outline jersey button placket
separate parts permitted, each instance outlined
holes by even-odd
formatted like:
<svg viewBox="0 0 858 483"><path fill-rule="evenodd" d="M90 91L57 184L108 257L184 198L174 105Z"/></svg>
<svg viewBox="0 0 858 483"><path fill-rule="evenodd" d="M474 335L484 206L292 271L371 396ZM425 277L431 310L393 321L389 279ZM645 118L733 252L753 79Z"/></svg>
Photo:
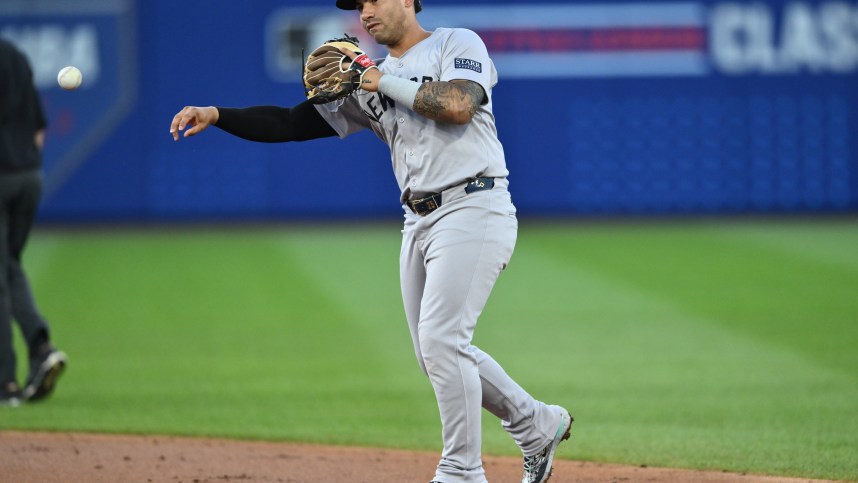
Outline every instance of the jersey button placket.
<svg viewBox="0 0 858 483"><path fill-rule="evenodd" d="M415 158L413 149L408 149L406 153L406 157L405 161L406 165L410 167L409 172L410 170L410 181L409 183L412 188L416 187L418 183L418 179L417 172L413 171L414 167Z"/></svg>
<svg viewBox="0 0 858 483"><path fill-rule="evenodd" d="M413 165L414 161L414 150L410 149L408 152L408 156L409 158L408 160L409 164ZM411 180L411 186L416 188L417 184L417 180L414 176Z"/></svg>

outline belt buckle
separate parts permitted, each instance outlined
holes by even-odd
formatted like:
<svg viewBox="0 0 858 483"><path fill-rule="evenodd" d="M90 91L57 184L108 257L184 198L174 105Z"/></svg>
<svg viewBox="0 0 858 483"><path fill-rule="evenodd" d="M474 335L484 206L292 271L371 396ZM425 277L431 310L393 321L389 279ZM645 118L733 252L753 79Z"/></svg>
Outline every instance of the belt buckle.
<svg viewBox="0 0 858 483"><path fill-rule="evenodd" d="M436 199L438 193L418 200L409 201L408 204L414 213L421 216L425 215L437 209L440 205Z"/></svg>

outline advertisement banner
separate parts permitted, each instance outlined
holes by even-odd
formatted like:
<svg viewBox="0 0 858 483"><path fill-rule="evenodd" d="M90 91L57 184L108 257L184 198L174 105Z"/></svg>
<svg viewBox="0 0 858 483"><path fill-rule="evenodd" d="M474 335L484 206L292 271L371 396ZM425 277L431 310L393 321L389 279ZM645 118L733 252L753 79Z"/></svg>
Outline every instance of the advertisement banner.
<svg viewBox="0 0 858 483"><path fill-rule="evenodd" d="M136 46L134 18L130 0L40 0L33 2L12 2L0 4L0 36L11 41L21 49L31 62L37 87L40 91L49 121L48 138L44 151L45 195L49 199L101 145L106 139L113 135L119 122L128 116L136 101ZM57 73L67 65L77 66L83 73L83 82L75 92L64 92L57 82Z"/></svg>

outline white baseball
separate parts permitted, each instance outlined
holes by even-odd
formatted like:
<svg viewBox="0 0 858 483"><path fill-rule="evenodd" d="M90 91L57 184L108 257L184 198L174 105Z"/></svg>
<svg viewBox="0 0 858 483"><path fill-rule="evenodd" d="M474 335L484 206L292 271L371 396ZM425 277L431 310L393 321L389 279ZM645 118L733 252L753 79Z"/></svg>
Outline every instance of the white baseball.
<svg viewBox="0 0 858 483"><path fill-rule="evenodd" d="M82 74L80 70L73 66L66 66L59 71L57 78L58 84L64 89L69 90L73 90L79 87L82 82Z"/></svg>

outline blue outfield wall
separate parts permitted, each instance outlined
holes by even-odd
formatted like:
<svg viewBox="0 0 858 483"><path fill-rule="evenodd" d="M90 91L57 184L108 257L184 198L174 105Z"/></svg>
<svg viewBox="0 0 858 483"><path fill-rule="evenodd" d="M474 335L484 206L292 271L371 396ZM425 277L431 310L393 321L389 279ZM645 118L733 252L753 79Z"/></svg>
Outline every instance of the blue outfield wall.
<svg viewBox="0 0 858 483"><path fill-rule="evenodd" d="M498 131L505 148L514 200L522 215L640 215L736 213L855 213L858 209L858 1L538 2L425 0L420 22L427 28L454 26L471 28L484 37L501 77L493 92ZM326 2L257 0L147 0L7 0L0 4L0 35L20 45L31 58L50 119L45 159L46 192L40 219L61 222L388 218L402 214L387 148L368 131L348 138L285 144L251 143L214 129L174 144L167 130L173 115L185 105L294 105L304 99L299 77L301 47L311 48L326 37L361 32L355 12L340 12ZM56 87L56 71L72 63L84 72L84 85L75 92ZM381 55L364 33L363 46Z"/></svg>

